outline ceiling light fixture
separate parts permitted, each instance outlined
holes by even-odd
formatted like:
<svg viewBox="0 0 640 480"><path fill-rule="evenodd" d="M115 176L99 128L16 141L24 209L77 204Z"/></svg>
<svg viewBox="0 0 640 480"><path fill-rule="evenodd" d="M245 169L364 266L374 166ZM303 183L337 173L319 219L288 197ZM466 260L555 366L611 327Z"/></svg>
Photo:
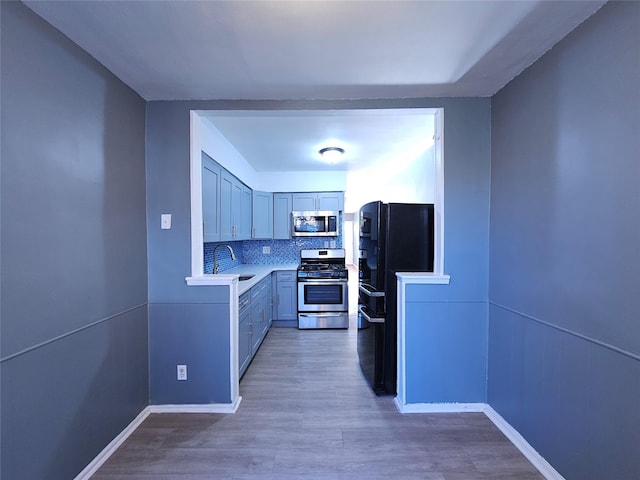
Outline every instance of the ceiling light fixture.
<svg viewBox="0 0 640 480"><path fill-rule="evenodd" d="M319 150L319 153L323 159L332 164L336 162L341 158L344 153L344 149L337 147L326 147Z"/></svg>

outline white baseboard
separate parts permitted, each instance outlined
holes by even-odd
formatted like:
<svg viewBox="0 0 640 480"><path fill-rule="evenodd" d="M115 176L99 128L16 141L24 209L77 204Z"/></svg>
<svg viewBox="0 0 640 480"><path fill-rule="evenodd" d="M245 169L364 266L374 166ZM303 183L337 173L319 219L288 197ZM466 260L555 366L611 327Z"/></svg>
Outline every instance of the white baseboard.
<svg viewBox="0 0 640 480"><path fill-rule="evenodd" d="M204 404L182 405L154 405L148 406L114 439L76 476L74 480L89 480L94 473L98 470L151 413L235 413L239 407L242 397L238 396L232 404Z"/></svg>
<svg viewBox="0 0 640 480"><path fill-rule="evenodd" d="M74 480L88 480L109 458L148 416L151 412L150 407L146 407L130 424L103 449L80 473L76 476Z"/></svg>
<svg viewBox="0 0 640 480"><path fill-rule="evenodd" d="M556 471L526 440L526 439L501 416L493 408L487 404L484 411L485 414L496 426L534 466L547 480L565 480L563 476Z"/></svg>
<svg viewBox="0 0 640 480"><path fill-rule="evenodd" d="M565 480L524 438L524 437L490 406L484 403L427 403L405 404L400 403L397 396L394 400L397 409L403 414L426 413L459 413L480 412L485 414L507 438L529 461L547 480Z"/></svg>
<svg viewBox="0 0 640 480"><path fill-rule="evenodd" d="M403 404L398 401L398 397L395 397L394 402L398 411L404 414L421 413L449 413L472 412L484 412L486 404L482 403L425 403Z"/></svg>
<svg viewBox="0 0 640 480"><path fill-rule="evenodd" d="M229 404L181 404L151 405L149 408L151 409L151 413L226 413L234 413L238 410L242 397L238 396L234 402Z"/></svg>

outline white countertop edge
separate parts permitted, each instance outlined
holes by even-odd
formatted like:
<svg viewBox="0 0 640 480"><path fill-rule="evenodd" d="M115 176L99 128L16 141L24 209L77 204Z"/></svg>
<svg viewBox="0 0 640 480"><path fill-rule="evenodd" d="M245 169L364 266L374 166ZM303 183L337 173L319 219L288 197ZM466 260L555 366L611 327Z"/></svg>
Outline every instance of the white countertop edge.
<svg viewBox="0 0 640 480"><path fill-rule="evenodd" d="M202 286L211 285L216 286L232 285L235 280L239 285L239 293L242 294L268 275L275 271L289 270L294 271L298 268L298 264L276 264L272 265L254 264L243 264L218 274L206 274L199 276L194 276L186 277L185 281L188 286ZM245 275L250 273L255 277L247 281L239 282L238 279L240 275Z"/></svg>
<svg viewBox="0 0 640 480"><path fill-rule="evenodd" d="M433 284L448 285L450 282L450 275L445 275L435 274L431 272L396 272L396 276L401 283L408 284Z"/></svg>
<svg viewBox="0 0 640 480"><path fill-rule="evenodd" d="M238 281L239 275L225 274L217 274L215 275L207 275L191 277L186 277L185 282L190 286L213 285L230 285Z"/></svg>

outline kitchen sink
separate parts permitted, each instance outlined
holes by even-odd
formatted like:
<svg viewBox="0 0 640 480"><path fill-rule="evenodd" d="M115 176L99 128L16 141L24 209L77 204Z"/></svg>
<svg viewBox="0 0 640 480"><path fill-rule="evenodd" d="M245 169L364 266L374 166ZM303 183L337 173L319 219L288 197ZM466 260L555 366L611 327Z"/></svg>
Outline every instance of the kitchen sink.
<svg viewBox="0 0 640 480"><path fill-rule="evenodd" d="M239 277L239 281L244 281L252 279L255 275L253 274L249 275L240 275Z"/></svg>

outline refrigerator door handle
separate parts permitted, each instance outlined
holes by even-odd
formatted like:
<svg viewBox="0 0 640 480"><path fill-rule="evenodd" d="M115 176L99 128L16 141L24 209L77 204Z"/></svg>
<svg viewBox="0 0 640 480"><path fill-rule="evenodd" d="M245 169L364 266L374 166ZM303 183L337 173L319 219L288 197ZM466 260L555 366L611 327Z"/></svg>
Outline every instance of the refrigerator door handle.
<svg viewBox="0 0 640 480"><path fill-rule="evenodd" d="M365 308L364 306L359 306L358 310L361 315L370 323L385 323L385 317L372 317L368 315L365 311L366 306Z"/></svg>
<svg viewBox="0 0 640 480"><path fill-rule="evenodd" d="M370 285L366 284L360 284L359 287L359 291L371 297L384 297L386 293L376 291L375 288Z"/></svg>

